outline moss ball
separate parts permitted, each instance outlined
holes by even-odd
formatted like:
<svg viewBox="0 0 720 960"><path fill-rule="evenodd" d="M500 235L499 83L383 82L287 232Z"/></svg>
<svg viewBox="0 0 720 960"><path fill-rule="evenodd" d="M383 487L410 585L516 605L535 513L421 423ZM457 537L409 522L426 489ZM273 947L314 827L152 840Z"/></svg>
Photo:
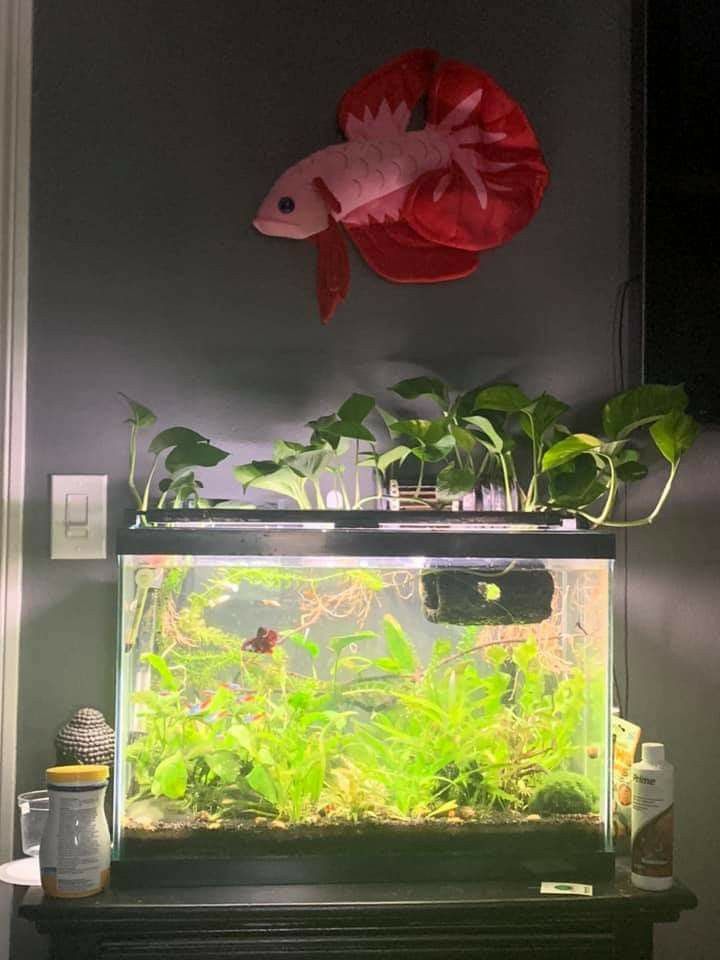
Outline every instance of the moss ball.
<svg viewBox="0 0 720 960"><path fill-rule="evenodd" d="M529 804L529 810L542 816L562 814L586 814L592 812L597 800L597 792L589 779L581 774L569 772L557 772L546 777L536 790Z"/></svg>

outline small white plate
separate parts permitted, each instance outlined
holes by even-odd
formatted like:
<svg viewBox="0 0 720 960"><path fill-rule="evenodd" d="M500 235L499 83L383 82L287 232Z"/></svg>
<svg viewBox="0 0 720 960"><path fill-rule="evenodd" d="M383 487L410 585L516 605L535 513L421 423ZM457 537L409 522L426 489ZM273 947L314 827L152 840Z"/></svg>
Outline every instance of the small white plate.
<svg viewBox="0 0 720 960"><path fill-rule="evenodd" d="M25 857L20 859L5 863L0 866L0 881L10 884L25 886L40 886L41 882L39 865L39 861L37 857Z"/></svg>

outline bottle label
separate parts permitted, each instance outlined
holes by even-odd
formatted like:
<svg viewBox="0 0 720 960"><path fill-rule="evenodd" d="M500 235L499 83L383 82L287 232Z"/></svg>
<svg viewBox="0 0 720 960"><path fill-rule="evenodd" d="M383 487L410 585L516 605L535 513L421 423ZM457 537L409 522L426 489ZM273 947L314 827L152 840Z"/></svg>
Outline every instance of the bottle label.
<svg viewBox="0 0 720 960"><path fill-rule="evenodd" d="M101 792L55 793L51 801L51 813L41 847L41 878L45 892L55 896L81 896L100 891L107 881L110 862L109 835L101 804L104 791L103 787Z"/></svg>
<svg viewBox="0 0 720 960"><path fill-rule="evenodd" d="M632 873L648 877L667 877L672 875L673 835L673 806L664 807L665 799L639 794L636 781L633 802Z"/></svg>

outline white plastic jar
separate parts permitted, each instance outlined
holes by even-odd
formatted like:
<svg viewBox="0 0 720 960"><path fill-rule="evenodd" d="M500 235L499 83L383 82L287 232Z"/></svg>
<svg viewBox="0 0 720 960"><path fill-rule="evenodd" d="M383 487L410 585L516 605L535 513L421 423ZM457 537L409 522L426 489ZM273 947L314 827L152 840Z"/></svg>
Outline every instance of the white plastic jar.
<svg viewBox="0 0 720 960"><path fill-rule="evenodd" d="M110 868L110 835L104 809L104 800L110 769L105 765L71 765L48 768L46 772L50 807L48 820L41 840L39 857L42 887L47 896L62 898L74 898L88 896L101 892L108 883Z"/></svg>

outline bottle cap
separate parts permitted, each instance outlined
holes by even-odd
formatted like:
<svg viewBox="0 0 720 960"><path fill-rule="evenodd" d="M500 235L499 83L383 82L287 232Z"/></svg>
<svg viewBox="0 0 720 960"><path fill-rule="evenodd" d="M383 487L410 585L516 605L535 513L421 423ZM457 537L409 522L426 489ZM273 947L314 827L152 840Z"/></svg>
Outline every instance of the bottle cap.
<svg viewBox="0 0 720 960"><path fill-rule="evenodd" d="M46 775L48 784L66 784L71 783L90 784L94 783L101 784L107 781L109 776L109 767L105 765L67 765L47 768Z"/></svg>
<svg viewBox="0 0 720 960"><path fill-rule="evenodd" d="M653 742L642 743L642 761L657 766L663 764L665 760L664 744Z"/></svg>

